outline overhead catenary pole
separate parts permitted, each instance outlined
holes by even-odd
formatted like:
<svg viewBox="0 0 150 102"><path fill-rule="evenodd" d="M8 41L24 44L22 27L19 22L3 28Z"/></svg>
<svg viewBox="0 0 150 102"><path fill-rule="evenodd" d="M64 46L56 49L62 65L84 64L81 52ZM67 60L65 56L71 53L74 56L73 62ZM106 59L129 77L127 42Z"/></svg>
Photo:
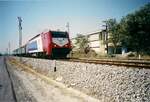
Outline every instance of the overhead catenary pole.
<svg viewBox="0 0 150 102"><path fill-rule="evenodd" d="M18 24L19 30L19 48L21 48L22 44L22 24L21 26L22 21L21 17L18 17L19 26ZM22 53L21 49L20 51L19 49L19 53ZM22 60L21 56L20 58L20 62Z"/></svg>
<svg viewBox="0 0 150 102"><path fill-rule="evenodd" d="M8 48L6 48L6 55L8 55Z"/></svg>
<svg viewBox="0 0 150 102"><path fill-rule="evenodd" d="M68 21L67 24L68 25L66 25L68 33L70 34L70 26Z"/></svg>
<svg viewBox="0 0 150 102"><path fill-rule="evenodd" d="M10 56L10 49L11 51L10 46L11 46L10 43L9 41L8 46L8 51Z"/></svg>

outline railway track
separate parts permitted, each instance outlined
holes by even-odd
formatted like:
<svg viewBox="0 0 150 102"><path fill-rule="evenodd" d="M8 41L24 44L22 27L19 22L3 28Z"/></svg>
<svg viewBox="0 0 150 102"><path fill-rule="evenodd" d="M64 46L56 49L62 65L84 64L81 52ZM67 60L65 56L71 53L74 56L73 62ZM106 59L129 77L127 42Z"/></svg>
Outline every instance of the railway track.
<svg viewBox="0 0 150 102"><path fill-rule="evenodd" d="M111 65L122 66L131 67L146 68L150 68L150 61L144 60L123 60L109 59L92 59L78 58L72 58L68 59L60 59L64 61L78 62L87 63L100 64Z"/></svg>
<svg viewBox="0 0 150 102"><path fill-rule="evenodd" d="M150 70L150 60L148 59L149 60L145 59L147 60L143 59L139 59L141 60L135 59L94 59L80 58L69 58L65 59L55 59L57 60L64 61L77 62L88 63L99 64L112 65L121 66L132 67L145 68L149 68ZM43 59L47 59L49 58L45 58ZM41 59L40 57L39 59Z"/></svg>

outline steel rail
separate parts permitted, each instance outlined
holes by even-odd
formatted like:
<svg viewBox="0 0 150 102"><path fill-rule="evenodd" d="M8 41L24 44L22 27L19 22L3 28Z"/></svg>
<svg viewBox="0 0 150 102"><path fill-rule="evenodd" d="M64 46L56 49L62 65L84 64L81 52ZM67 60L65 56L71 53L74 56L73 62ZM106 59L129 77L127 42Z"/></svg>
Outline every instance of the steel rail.
<svg viewBox="0 0 150 102"><path fill-rule="evenodd" d="M93 60L89 59L82 59L72 58L74 59L71 58L69 59L60 59L58 60L64 61L79 62L86 63L101 64L110 65L123 66L130 67L145 68L150 68L150 61L143 61L139 62L141 61L129 60L108 60L104 59L106 60L98 59Z"/></svg>

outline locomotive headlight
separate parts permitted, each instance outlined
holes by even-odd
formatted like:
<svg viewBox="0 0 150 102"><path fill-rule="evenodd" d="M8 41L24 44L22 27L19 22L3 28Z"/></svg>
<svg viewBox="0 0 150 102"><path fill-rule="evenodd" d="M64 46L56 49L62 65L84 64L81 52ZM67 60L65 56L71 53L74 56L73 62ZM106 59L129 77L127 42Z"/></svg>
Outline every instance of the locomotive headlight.
<svg viewBox="0 0 150 102"><path fill-rule="evenodd" d="M67 43L65 46L66 47L68 47Z"/></svg>
<svg viewBox="0 0 150 102"><path fill-rule="evenodd" d="M57 45L54 45L54 47L57 47Z"/></svg>

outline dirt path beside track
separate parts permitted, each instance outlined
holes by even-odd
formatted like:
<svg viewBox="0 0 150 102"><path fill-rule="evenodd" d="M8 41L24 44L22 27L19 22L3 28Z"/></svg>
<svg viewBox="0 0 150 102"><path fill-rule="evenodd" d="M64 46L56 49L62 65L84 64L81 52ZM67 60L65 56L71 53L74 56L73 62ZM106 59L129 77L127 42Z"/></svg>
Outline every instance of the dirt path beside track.
<svg viewBox="0 0 150 102"><path fill-rule="evenodd" d="M71 88L71 92L70 89L66 87L67 88L61 88L53 83L48 83L43 80L35 75L30 73L22 68L20 68L17 66L15 66L13 71L16 76L20 79L18 80L21 80L25 88L29 91L31 91L28 93L31 93L36 100L38 102L99 102L98 100L91 97L87 95L80 94L80 93L74 91L76 90L72 89Z"/></svg>
<svg viewBox="0 0 150 102"><path fill-rule="evenodd" d="M0 102L16 102L16 98L13 87L11 78L10 77L9 73L7 69L6 63L5 62L5 58L4 57L0 57Z"/></svg>

